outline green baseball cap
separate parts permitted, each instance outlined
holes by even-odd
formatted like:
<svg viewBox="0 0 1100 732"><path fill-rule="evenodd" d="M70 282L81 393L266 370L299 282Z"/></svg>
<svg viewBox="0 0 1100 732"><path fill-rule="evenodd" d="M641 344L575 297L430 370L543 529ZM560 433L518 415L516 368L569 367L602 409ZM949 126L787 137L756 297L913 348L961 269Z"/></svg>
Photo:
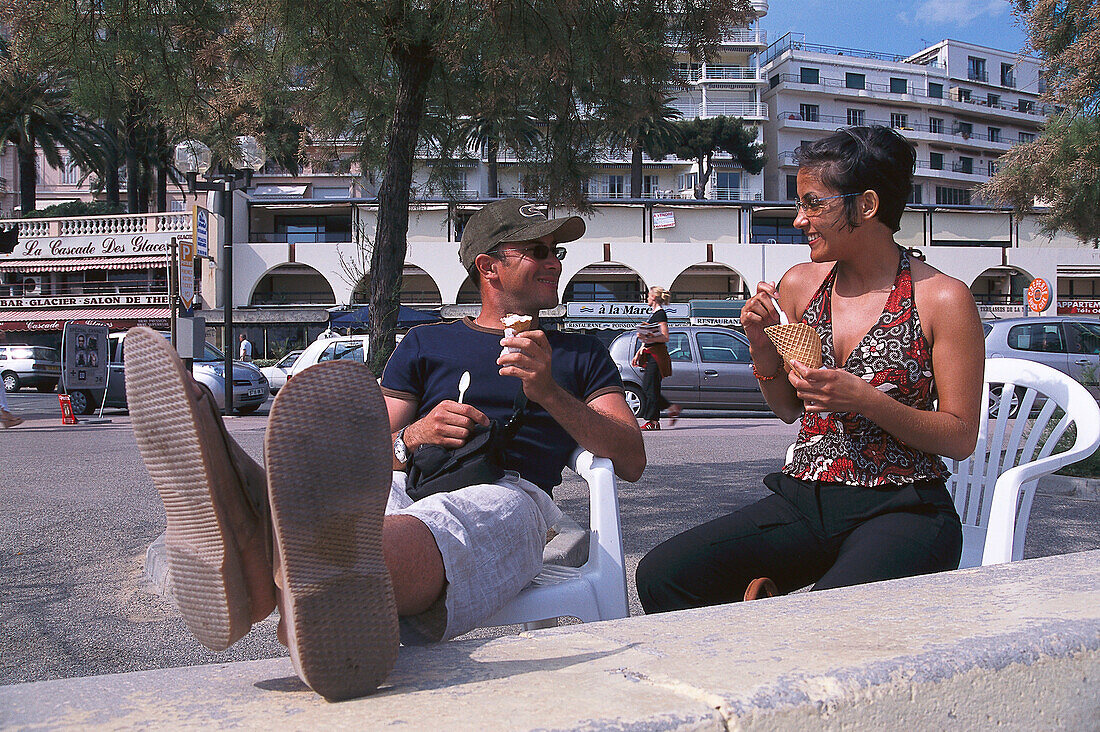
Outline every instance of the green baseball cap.
<svg viewBox="0 0 1100 732"><path fill-rule="evenodd" d="M500 243L532 241L552 234L555 243L573 242L585 233L585 221L577 216L549 219L534 205L522 199L506 198L487 204L471 217L464 228L459 250L459 257L463 268L469 270L477 255L487 253Z"/></svg>

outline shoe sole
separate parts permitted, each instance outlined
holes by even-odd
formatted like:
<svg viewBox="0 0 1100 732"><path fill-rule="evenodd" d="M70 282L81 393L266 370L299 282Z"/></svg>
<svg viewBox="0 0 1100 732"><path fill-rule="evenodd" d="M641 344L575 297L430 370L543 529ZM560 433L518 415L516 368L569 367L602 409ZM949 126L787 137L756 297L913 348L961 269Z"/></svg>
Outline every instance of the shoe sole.
<svg viewBox="0 0 1100 732"><path fill-rule="evenodd" d="M383 519L393 474L388 415L378 384L366 366L344 360L320 363L298 374L280 390L271 409L265 441L265 460L282 595L282 608L292 660L302 681L327 699L340 700L369 694L385 681L396 660L399 641L398 619L389 572L384 562L382 540Z"/></svg>
<svg viewBox="0 0 1100 732"><path fill-rule="evenodd" d="M175 599L188 629L206 647L219 651L227 648L251 629L249 598L239 557L214 495L217 486L236 479L224 447L204 441L198 429L197 404L181 361L165 337L148 328L135 328L125 336L126 394L134 435L146 467L164 505L167 519L166 545Z"/></svg>

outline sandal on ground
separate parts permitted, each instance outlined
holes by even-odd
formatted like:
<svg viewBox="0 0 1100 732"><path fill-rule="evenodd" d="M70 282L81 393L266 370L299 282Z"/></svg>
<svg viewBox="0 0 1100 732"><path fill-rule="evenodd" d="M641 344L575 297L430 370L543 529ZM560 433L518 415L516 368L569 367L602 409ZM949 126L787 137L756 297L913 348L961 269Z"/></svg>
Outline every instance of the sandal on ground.
<svg viewBox="0 0 1100 732"><path fill-rule="evenodd" d="M750 582L744 594L744 601L754 600L779 596L779 592L777 586L770 578L764 577L760 577Z"/></svg>

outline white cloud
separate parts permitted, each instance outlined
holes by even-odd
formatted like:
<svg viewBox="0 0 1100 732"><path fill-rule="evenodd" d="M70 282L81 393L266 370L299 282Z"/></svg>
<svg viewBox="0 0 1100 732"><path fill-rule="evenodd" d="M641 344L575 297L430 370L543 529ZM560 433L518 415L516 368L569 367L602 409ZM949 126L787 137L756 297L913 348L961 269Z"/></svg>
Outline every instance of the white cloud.
<svg viewBox="0 0 1100 732"><path fill-rule="evenodd" d="M898 14L906 23L930 26L950 25L967 26L987 17L1001 17L1009 11L1011 5L1005 0L923 0L908 13Z"/></svg>

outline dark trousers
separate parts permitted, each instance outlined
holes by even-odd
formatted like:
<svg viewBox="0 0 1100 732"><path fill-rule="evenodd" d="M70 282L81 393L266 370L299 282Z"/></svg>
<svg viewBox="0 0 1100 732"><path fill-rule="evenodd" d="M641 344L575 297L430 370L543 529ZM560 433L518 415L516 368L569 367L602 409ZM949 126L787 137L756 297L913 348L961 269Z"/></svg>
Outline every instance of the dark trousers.
<svg viewBox="0 0 1100 732"><path fill-rule="evenodd" d="M669 402L664 398L661 392L661 386L662 378L655 358L649 357L645 363L641 385L645 401L641 417L649 422L659 420L661 411L669 406Z"/></svg>
<svg viewBox="0 0 1100 732"><path fill-rule="evenodd" d="M748 584L757 577L770 577L784 594L811 584L818 590L955 569L960 561L962 543L961 524L943 482L920 483L900 488L876 489L797 480L776 472L763 481L775 493L761 501L670 538L645 555L638 566L636 580L642 605L647 614L740 601Z"/></svg>

